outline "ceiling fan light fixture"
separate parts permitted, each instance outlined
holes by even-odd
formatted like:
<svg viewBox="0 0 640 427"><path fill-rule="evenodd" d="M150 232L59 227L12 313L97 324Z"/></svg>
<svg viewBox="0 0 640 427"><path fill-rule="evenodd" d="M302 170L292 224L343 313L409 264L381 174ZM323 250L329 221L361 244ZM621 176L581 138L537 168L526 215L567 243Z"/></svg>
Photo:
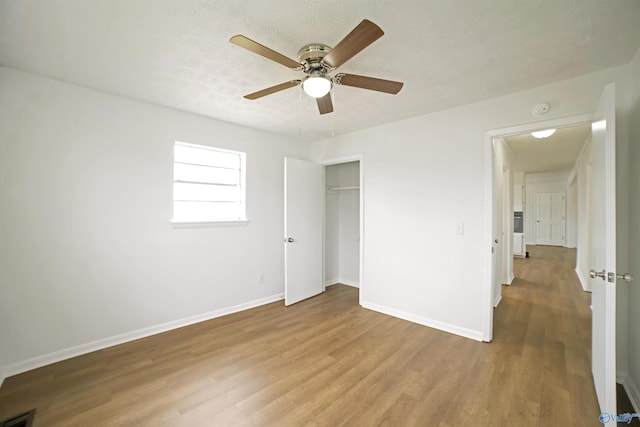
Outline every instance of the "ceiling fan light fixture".
<svg viewBox="0 0 640 427"><path fill-rule="evenodd" d="M302 86L304 91L310 96L314 98L321 98L328 94L332 87L332 83L330 79L324 76L309 76L303 81Z"/></svg>
<svg viewBox="0 0 640 427"><path fill-rule="evenodd" d="M539 139L546 138L552 135L556 132L556 129L549 129L545 130L532 132L531 133L532 136Z"/></svg>

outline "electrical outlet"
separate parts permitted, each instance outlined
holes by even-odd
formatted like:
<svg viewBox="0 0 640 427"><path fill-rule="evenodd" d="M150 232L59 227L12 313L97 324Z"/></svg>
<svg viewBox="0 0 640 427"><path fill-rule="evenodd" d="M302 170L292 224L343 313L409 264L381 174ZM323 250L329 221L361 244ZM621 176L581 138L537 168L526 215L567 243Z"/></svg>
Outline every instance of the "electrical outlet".
<svg viewBox="0 0 640 427"><path fill-rule="evenodd" d="M464 223L460 223L456 224L456 234L459 235L464 235Z"/></svg>
<svg viewBox="0 0 640 427"><path fill-rule="evenodd" d="M260 273L258 277L258 284L264 284L264 273Z"/></svg>

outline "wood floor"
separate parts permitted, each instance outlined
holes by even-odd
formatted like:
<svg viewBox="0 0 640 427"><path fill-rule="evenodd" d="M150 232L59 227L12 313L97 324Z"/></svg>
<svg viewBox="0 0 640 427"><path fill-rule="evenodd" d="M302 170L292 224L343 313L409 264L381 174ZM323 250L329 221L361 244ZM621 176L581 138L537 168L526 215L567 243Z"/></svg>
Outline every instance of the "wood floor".
<svg viewBox="0 0 640 427"><path fill-rule="evenodd" d="M503 286L503 300L495 312L494 341L487 345L364 309L357 304L357 289L340 285L330 287L325 294L287 308L280 302L117 346L8 378L0 390L0 421L37 407L34 426L307 426L601 426L590 370L590 294L583 293L574 275L575 251L562 248L532 246L531 258L515 260L516 279L512 286Z"/></svg>

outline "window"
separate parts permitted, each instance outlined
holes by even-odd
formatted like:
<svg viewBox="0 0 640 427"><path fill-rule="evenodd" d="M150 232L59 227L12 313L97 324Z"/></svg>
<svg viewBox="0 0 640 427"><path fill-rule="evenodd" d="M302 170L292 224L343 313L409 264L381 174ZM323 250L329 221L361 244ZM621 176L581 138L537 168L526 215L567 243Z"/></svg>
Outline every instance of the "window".
<svg viewBox="0 0 640 427"><path fill-rule="evenodd" d="M246 221L245 188L245 153L225 150L204 146L175 142L174 147L173 215L173 223L216 222L235 222Z"/></svg>

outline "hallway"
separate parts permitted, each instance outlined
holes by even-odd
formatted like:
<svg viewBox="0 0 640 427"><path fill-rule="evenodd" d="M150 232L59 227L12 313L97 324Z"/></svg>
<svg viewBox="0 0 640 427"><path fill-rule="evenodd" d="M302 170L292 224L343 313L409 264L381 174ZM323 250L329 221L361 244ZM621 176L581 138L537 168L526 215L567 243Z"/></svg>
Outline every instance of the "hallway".
<svg viewBox="0 0 640 427"><path fill-rule="evenodd" d="M557 426L574 425L579 426L602 425L598 420L599 411L591 374L590 349L591 323L590 294L583 291L574 271L576 253L574 249L549 246L529 246L530 258L515 258L514 271L516 278L511 286L502 286L502 301L495 312L494 325L494 351L504 355L506 361L512 360L513 364L505 363L505 388L513 388L510 414L516 416L520 407L525 420L529 415L531 422L522 425Z"/></svg>

